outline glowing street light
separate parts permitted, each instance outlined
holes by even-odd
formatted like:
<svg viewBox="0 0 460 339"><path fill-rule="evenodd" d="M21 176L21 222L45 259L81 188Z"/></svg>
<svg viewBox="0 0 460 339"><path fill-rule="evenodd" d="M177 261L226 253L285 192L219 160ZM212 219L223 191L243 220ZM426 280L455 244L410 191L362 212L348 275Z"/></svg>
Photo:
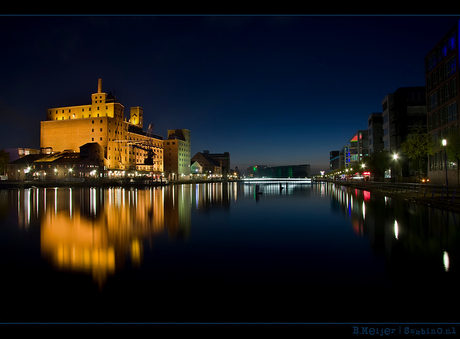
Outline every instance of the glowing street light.
<svg viewBox="0 0 460 339"><path fill-rule="evenodd" d="M390 170L392 171L391 174L392 179L394 177L395 182L396 181L396 177L393 172L396 172L396 170L393 162L393 168ZM395 163L397 161L399 156L398 155L397 153L393 153L393 159Z"/></svg>
<svg viewBox="0 0 460 339"><path fill-rule="evenodd" d="M447 167L447 151L446 153L447 140L445 139L442 140L442 145L444 148L444 161L445 173L446 185L447 197L448 195L448 184Z"/></svg>

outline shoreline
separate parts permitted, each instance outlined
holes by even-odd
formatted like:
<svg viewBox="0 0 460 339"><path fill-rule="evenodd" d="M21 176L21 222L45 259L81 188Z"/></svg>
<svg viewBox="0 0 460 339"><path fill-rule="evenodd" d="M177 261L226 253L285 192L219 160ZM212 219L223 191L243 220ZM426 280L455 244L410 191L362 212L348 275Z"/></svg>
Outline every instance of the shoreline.
<svg viewBox="0 0 460 339"><path fill-rule="evenodd" d="M454 191L449 190L450 195L444 196L443 186L414 184L398 184L390 183L368 182L359 182L323 181L329 183L334 183L338 185L369 191L376 194L403 199L407 201L423 205L456 213L460 213L460 189L457 196L457 187L451 187Z"/></svg>
<svg viewBox="0 0 460 339"><path fill-rule="evenodd" d="M144 180L133 181L115 180L108 179L106 180L95 180L73 181L0 181L0 189L38 188L68 187L163 187L171 185L191 184L208 183L238 182L241 180L230 179L226 180L189 180L167 181L161 181L163 182Z"/></svg>
<svg viewBox="0 0 460 339"><path fill-rule="evenodd" d="M376 182L333 181L327 180L312 181L316 183L324 182L369 191L376 194L403 199L407 201L460 214L460 189L457 196L456 187L452 187L449 192L450 196L444 196L443 186ZM104 188L112 187L137 188L148 188L152 187L156 188L174 185L212 183L243 182L239 179L192 180L165 181L161 182L144 180L132 181L108 179L104 180L64 181L23 181L19 182L11 181L0 181L0 189L43 188L68 187L79 188L91 187Z"/></svg>

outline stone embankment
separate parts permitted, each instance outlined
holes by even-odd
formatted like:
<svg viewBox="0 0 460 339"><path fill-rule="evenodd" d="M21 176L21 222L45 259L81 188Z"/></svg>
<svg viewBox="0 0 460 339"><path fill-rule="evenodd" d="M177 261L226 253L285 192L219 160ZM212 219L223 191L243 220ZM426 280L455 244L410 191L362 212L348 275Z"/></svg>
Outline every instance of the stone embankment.
<svg viewBox="0 0 460 339"><path fill-rule="evenodd" d="M402 183L372 182L358 181L328 181L339 185L351 187L372 192L376 194L380 194L388 196L397 197L410 201L421 204L441 209L460 213L460 189L456 186L444 186L425 184Z"/></svg>

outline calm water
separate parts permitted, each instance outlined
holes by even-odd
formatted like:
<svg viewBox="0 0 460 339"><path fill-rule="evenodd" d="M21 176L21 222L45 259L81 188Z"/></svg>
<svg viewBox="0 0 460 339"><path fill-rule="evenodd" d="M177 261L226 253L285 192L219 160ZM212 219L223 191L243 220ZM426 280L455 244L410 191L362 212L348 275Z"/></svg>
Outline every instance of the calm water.
<svg viewBox="0 0 460 339"><path fill-rule="evenodd" d="M255 194L255 186L241 183L217 183L170 186L162 188L40 188L0 191L0 241L2 302L0 321L38 322L120 322L420 322L458 322L459 266L459 215L332 184L290 185L282 190L276 185L261 185L262 194Z"/></svg>

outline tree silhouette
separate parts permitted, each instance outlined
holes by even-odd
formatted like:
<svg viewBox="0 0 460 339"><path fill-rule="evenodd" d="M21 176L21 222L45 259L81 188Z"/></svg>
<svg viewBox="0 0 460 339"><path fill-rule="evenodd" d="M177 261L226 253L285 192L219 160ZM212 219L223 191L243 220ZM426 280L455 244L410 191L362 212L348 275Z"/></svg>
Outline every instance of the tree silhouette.
<svg viewBox="0 0 460 339"><path fill-rule="evenodd" d="M428 134L425 127L420 124L413 128L411 132L406 139L401 145L401 148L403 152L409 159L413 160L413 169L417 170L421 174L426 173L428 156L434 154L434 145L430 134Z"/></svg>

